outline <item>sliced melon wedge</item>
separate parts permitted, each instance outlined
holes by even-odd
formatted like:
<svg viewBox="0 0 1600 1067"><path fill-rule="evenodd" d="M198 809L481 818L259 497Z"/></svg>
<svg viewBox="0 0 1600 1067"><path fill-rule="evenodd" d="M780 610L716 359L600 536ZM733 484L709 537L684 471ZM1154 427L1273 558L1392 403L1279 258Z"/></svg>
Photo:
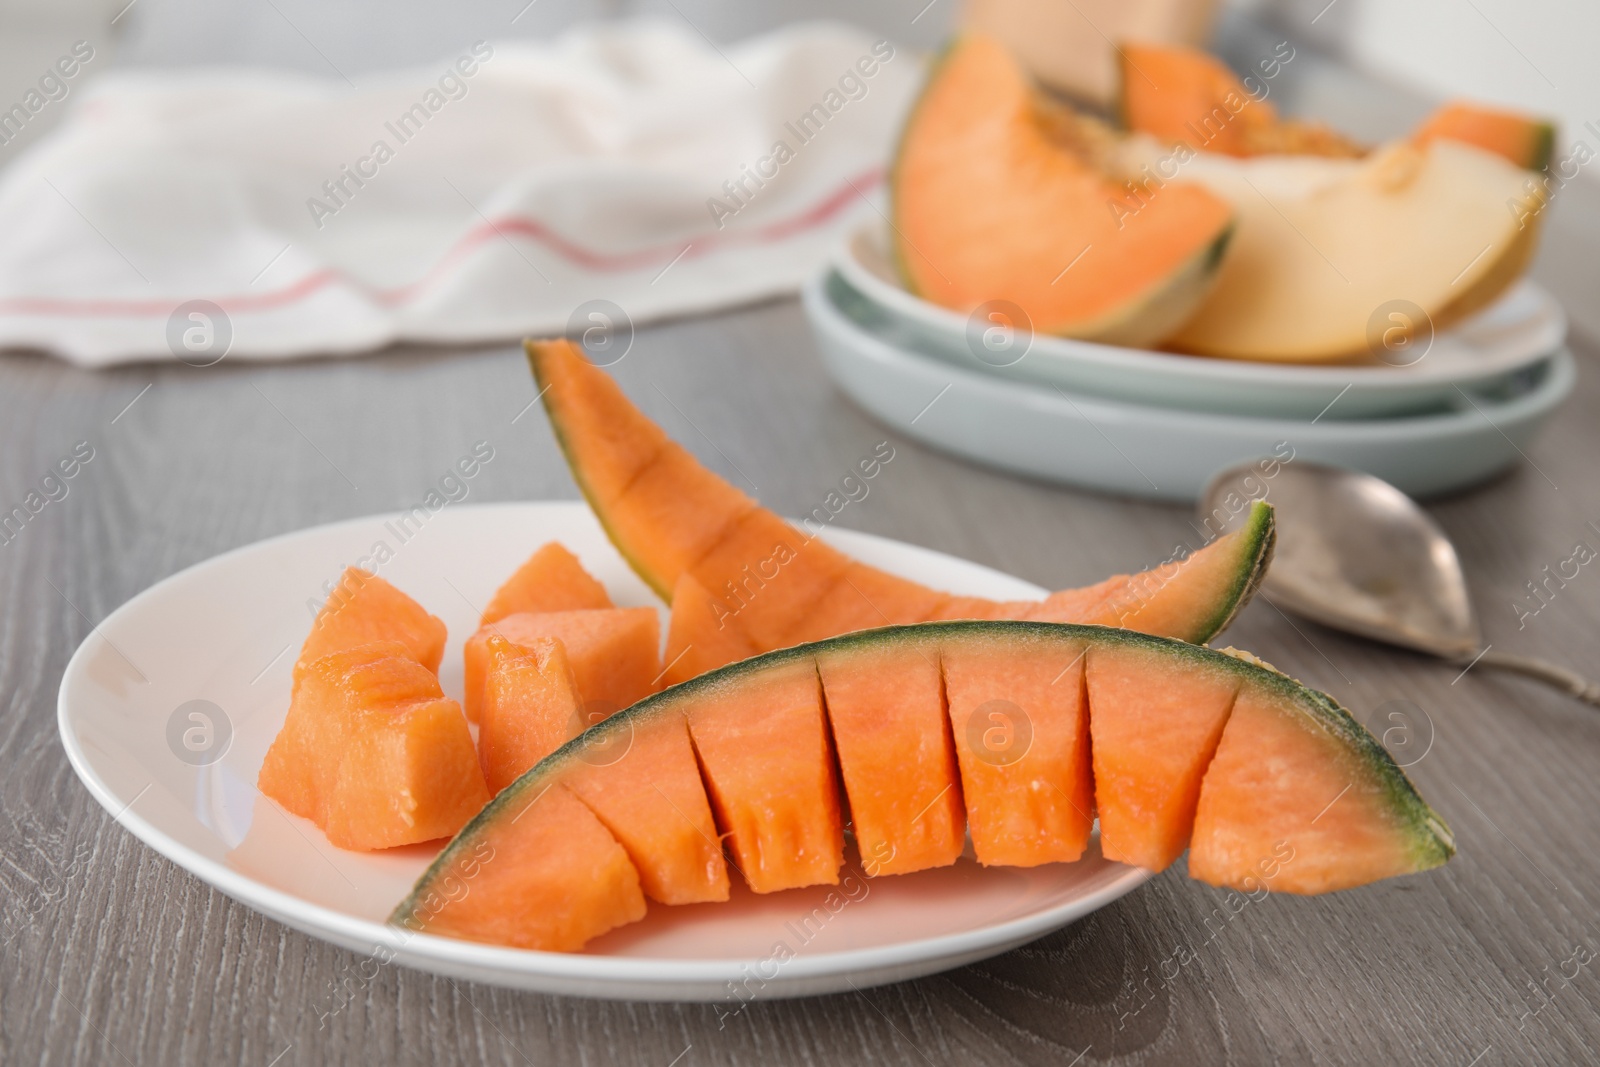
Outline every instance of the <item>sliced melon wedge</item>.
<svg viewBox="0 0 1600 1067"><path fill-rule="evenodd" d="M1183 559L1136 575L1119 575L1086 589L1062 591L1042 601L1001 602L947 595L858 563L768 511L689 456L634 406L606 372L590 364L570 341L528 341L527 352L545 406L575 479L614 545L644 581L675 606L666 660L673 682L753 653L883 625L956 618L1016 618L1113 624L1196 642L1209 641L1249 602L1270 560L1275 535L1271 508L1258 502L1246 523ZM676 597L688 588L692 599L679 610Z"/></svg>
<svg viewBox="0 0 1600 1067"><path fill-rule="evenodd" d="M1437 332L1492 300L1516 279L1532 250L1540 216L1525 190L1526 173L1496 155L1452 140L1438 139L1424 145L1399 140L1359 160L1275 156L1244 159L1201 153L1184 166L1183 174L1233 203L1239 228L1215 289L1196 315L1168 340L1172 347L1204 354L1252 360L1302 362L1373 358L1372 324L1387 328L1386 308L1399 308L1404 318L1416 321L1418 308ZM1152 140L1130 138L1125 148L1130 171L1165 151Z"/></svg>
<svg viewBox="0 0 1600 1067"><path fill-rule="evenodd" d="M1226 65L1203 50L1184 46L1125 42L1119 48L1120 82L1118 109L1126 129L1151 135L1166 145L1184 144L1196 151L1213 152L1239 157L1269 154L1297 154L1355 158L1366 150L1323 124L1282 118L1266 97L1258 98Z"/></svg>
<svg viewBox="0 0 1600 1067"><path fill-rule="evenodd" d="M1192 184L1171 183L1145 201L1054 138L1023 70L998 42L976 34L956 40L936 65L907 122L892 169L891 194L896 257L909 289L935 303L967 313L988 301L1006 300L1023 309L1034 331L1129 345L1147 345L1161 340L1187 318L1207 292L1229 238L1231 221L1227 204Z"/></svg>
<svg viewBox="0 0 1600 1067"><path fill-rule="evenodd" d="M840 810L853 812L862 870L869 876L908 872L953 862L965 823L980 863L1015 866L1074 859L1083 853L1098 808L1106 852L1159 870L1188 847L1192 877L1241 890L1318 893L1439 866L1454 852L1450 833L1381 746L1336 703L1250 658L1114 628L1019 621L960 621L880 628L757 656L657 693L573 739L500 793L450 844L395 912L392 921L447 936L561 951L642 915L641 889L654 900L724 899L717 834L726 835L738 874L757 892L836 881L847 854Z"/></svg>
<svg viewBox="0 0 1600 1067"><path fill-rule="evenodd" d="M1441 106L1426 119L1413 135L1421 143L1443 138L1469 144L1497 154L1519 167L1536 171L1545 169L1551 161L1556 131L1554 123L1518 113L1461 101L1452 101Z"/></svg>

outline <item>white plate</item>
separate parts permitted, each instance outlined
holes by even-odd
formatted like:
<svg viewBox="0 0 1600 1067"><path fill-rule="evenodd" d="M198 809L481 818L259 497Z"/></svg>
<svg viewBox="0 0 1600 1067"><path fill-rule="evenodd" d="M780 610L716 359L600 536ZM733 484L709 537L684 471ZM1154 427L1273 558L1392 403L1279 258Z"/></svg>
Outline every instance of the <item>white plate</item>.
<svg viewBox="0 0 1600 1067"><path fill-rule="evenodd" d="M1415 412L1452 404L1456 388L1484 390L1547 357L1564 344L1568 324L1558 301L1532 281L1521 281L1492 307L1436 337L1424 356L1410 365L1300 365L1245 362L1159 352L1037 335L1017 363L1001 367L976 357L967 342L968 316L918 298L904 289L888 255L881 223L863 225L834 251L833 267L865 300L845 309L869 328L970 370L1116 399L1191 410L1300 418L1351 419Z"/></svg>
<svg viewBox="0 0 1600 1067"><path fill-rule="evenodd" d="M1150 874L1099 858L1029 869L981 869L968 858L941 870L854 883L855 900L829 910L821 888L761 896L739 891L729 904L652 909L646 921L610 933L580 954L541 953L404 933L383 922L436 851L431 845L367 855L334 849L312 824L286 814L254 788L260 764L286 713L293 663L325 584L383 543L394 555L379 571L446 621L451 636L441 676L446 691L460 696L462 644L494 589L540 543L555 538L572 548L622 605L657 604L615 552L585 505L559 502L445 507L404 543L385 515L319 527L241 548L181 572L137 596L105 619L74 653L63 678L58 707L60 735L73 766L96 800L140 840L233 898L302 931L355 950L456 977L556 993L647 999L723 1001L728 1012L748 999L838 991L919 976L997 954L1071 922L1132 890ZM827 540L860 559L952 592L1004 598L1038 597L1043 590L995 571L932 551L858 533L829 529ZM215 703L232 727L225 751L214 728L215 762L197 768L177 758L167 736L177 708L197 698ZM780 940L796 955L780 965L770 962ZM827 921L802 925L821 906ZM199 728L184 713L177 728Z"/></svg>
<svg viewBox="0 0 1600 1067"><path fill-rule="evenodd" d="M802 298L828 371L847 395L895 429L942 450L1031 476L1114 493L1187 501L1196 500L1213 473L1234 464L1278 453L1373 473L1417 498L1453 491L1482 481L1518 461L1541 424L1571 392L1577 371L1565 349L1518 373L1503 397L1457 393L1457 410L1437 414L1357 421L1293 420L1195 413L1071 393L1059 387L1017 382L964 369L865 329L836 306L834 295L850 291L832 272L812 280Z"/></svg>

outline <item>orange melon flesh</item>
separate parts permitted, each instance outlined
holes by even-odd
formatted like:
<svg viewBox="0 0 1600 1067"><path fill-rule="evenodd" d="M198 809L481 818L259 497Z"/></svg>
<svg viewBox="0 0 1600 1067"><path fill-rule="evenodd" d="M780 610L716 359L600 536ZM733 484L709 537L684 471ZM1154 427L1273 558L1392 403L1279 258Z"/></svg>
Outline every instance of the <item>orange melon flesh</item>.
<svg viewBox="0 0 1600 1067"><path fill-rule="evenodd" d="M639 873L644 893L652 900L671 905L728 900L729 884L722 848L685 721L679 714L609 732L578 750L559 780L589 807L625 849Z"/></svg>
<svg viewBox="0 0 1600 1067"><path fill-rule="evenodd" d="M708 691L688 710L690 731L716 818L736 867L754 892L765 893L815 884L837 884L843 853L841 815L833 768L834 764L815 662L808 657L779 665L738 685Z"/></svg>
<svg viewBox="0 0 1600 1067"><path fill-rule="evenodd" d="M1461 101L1453 101L1440 107L1427 118L1413 136L1422 144L1440 138L1459 141L1496 153L1516 165L1531 170L1542 170L1550 163L1556 131L1553 124L1514 112L1490 108Z"/></svg>
<svg viewBox="0 0 1600 1067"><path fill-rule="evenodd" d="M531 639L518 645L491 633L485 645L487 670L479 716L478 752L489 791L494 795L588 726L576 682L563 645L553 638Z"/></svg>
<svg viewBox="0 0 1600 1067"><path fill-rule="evenodd" d="M1394 804L1395 782L1380 772L1388 755L1357 724L1330 722L1285 697L1281 687L1246 682L1240 692L1200 791L1188 866L1191 877L1215 885L1251 890L1264 886L1276 892L1315 894L1359 885L1419 869L1419 851L1413 831Z"/></svg>
<svg viewBox="0 0 1600 1067"><path fill-rule="evenodd" d="M660 692L565 744L500 793L453 841L394 914L393 921L459 936L526 944L530 908L582 914L591 933L640 915L620 883L642 884L653 899L674 902L722 899L727 887L717 863L719 833L748 884L758 892L837 880L843 856L838 766L867 873L879 874L944 860L959 846L963 813L980 863L1024 866L1079 857L1084 851L1098 794L1107 848L1158 865L1190 839L1190 874L1216 884L1311 893L1440 865L1454 852L1449 832L1377 742L1338 705L1248 657L1114 628L1003 620L942 622L864 631L754 657ZM559 832L519 829L531 803L554 790L568 791L598 818ZM485 861L469 889L456 873L506 842L541 835L496 883L482 880L497 864ZM442 899L466 904L440 923L434 915ZM940 665L948 704L940 704L934 661ZM952 730L929 720L946 709Z"/></svg>
<svg viewBox="0 0 1600 1067"><path fill-rule="evenodd" d="M541 394L558 440L569 456L580 447L591 460L573 471L579 486L613 542L638 573L662 598L670 598L675 579L756 503L698 463L630 403L610 375L592 366L569 340L546 341L552 357L536 367ZM664 528L680 532L680 537L662 541L657 533ZM649 546L648 559L628 555L636 547Z"/></svg>
<svg viewBox="0 0 1600 1067"><path fill-rule="evenodd" d="M965 818L960 781L946 719L938 647L931 642L923 648L887 647L848 648L818 655L817 660L858 852L865 872L872 876L904 873L953 864L964 848Z"/></svg>
<svg viewBox="0 0 1600 1067"><path fill-rule="evenodd" d="M328 655L306 666L284 725L266 753L257 787L293 813L317 823L335 846L370 851L454 835L490 799L465 720L456 702L444 698L435 675L410 657L408 647L395 642L379 642Z"/></svg>
<svg viewBox="0 0 1600 1067"><path fill-rule="evenodd" d="M677 501L674 521L662 521L660 510L640 511L631 492L608 492L598 487L628 484L614 472L638 466L637 449L617 443L624 440L655 441L661 433L570 341L528 341L528 357L573 474L620 553L650 586L672 601L685 573L708 599L675 621L684 639L669 639L669 665L699 632L708 641L694 649L695 665L704 670L756 653L865 628L951 618L1039 618L1049 621L1119 621L1122 625L1200 643L1220 632L1253 594L1270 557L1274 534L1270 507L1258 501L1241 529L1221 536L1183 561L1140 574L1116 576L1088 589L1060 591L1044 601L998 602L937 592L854 561L784 522L692 459L670 465L676 484L661 492ZM711 637L706 617L720 622L719 635L736 619L749 645L730 639L725 650ZM672 668L673 682L685 679L684 667Z"/></svg>
<svg viewBox="0 0 1600 1067"><path fill-rule="evenodd" d="M1195 150L1244 157L1263 154L1306 154L1338 157L1360 155L1362 148L1321 124L1281 119L1270 101L1255 98L1238 76L1218 59L1197 48L1126 42L1120 47L1121 81L1119 108L1126 128L1151 135L1167 144L1184 144Z"/></svg>
<svg viewBox="0 0 1600 1067"><path fill-rule="evenodd" d="M744 630L732 609L713 597L688 573L679 577L673 589L663 671L664 685L674 685L716 668L757 654L762 650Z"/></svg>
<svg viewBox="0 0 1600 1067"><path fill-rule="evenodd" d="M1085 668L1091 718L1092 757L1102 854L1109 858L1160 872L1188 847L1203 776L1215 752L1241 682L1234 671L1174 660L1158 651L1133 647L1090 647Z"/></svg>
<svg viewBox="0 0 1600 1067"><path fill-rule="evenodd" d="M492 944L546 951L576 951L591 939L611 929L641 919L647 911L639 877L625 850L588 808L561 785L554 784L482 833L467 854L443 854L424 877L430 880L430 891L392 917L396 923L431 933Z"/></svg>
<svg viewBox="0 0 1600 1067"><path fill-rule="evenodd" d="M1009 300L1022 308L1036 332L1107 337L1117 330L1141 330L1160 318L1165 328L1135 340L1150 344L1181 324L1200 299L1229 233L1232 212L1226 203L1200 187L1174 180L1145 202L1048 135L1033 89L1015 60L993 39L969 34L950 47L935 68L906 125L894 165L891 188L896 255L909 289L929 300L965 313L990 300ZM1183 283L1182 310L1164 315L1159 305L1177 279Z"/></svg>
<svg viewBox="0 0 1600 1067"><path fill-rule="evenodd" d="M1127 42L1121 46L1121 116L1127 128L1150 134L1169 144L1184 142L1195 148L1239 156L1250 155L1245 128L1276 123L1276 108L1265 100L1254 100L1235 74L1220 61L1202 51L1178 46L1152 46Z"/></svg>
<svg viewBox="0 0 1600 1067"><path fill-rule="evenodd" d="M591 723L628 706L655 690L661 670L659 658L659 618L654 608L640 607L510 615L480 629L464 646L464 708L469 719L478 722L489 665L488 640L495 635L516 645L550 637L561 641L576 680L587 723Z"/></svg>
<svg viewBox="0 0 1600 1067"><path fill-rule="evenodd" d="M840 581L850 562L843 554L818 540L805 538L786 522L764 509L757 508L747 514L688 570L700 584L734 610L742 629L763 649L781 647L794 643L792 636L812 610Z"/></svg>
<svg viewBox="0 0 1600 1067"><path fill-rule="evenodd" d="M791 642L814 641L844 633L896 623L928 619L951 598L947 595L858 562L850 561L828 593L806 611L789 635Z"/></svg>
<svg viewBox="0 0 1600 1067"><path fill-rule="evenodd" d="M576 556L559 543L552 541L541 547L499 588L484 611L480 625L487 625L511 614L609 608L614 606L603 586L585 571Z"/></svg>
<svg viewBox="0 0 1600 1067"><path fill-rule="evenodd" d="M1094 798L1090 753L1089 712L1083 700L1083 644L977 639L944 644L942 663L950 723L958 759L969 832L977 859L985 865L1026 866L1079 859L1086 847L1093 821Z"/></svg>
<svg viewBox="0 0 1600 1067"><path fill-rule="evenodd" d="M446 639L445 624L387 581L353 566L346 570L314 622L294 669L295 687L310 664L328 655L374 642L395 641L405 646L410 657L437 674Z"/></svg>

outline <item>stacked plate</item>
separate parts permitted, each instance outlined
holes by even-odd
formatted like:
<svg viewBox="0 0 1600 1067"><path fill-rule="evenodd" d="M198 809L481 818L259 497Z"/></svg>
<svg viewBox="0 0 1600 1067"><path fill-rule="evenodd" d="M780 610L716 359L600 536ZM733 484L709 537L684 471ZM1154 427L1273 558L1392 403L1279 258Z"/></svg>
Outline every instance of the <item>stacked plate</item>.
<svg viewBox="0 0 1600 1067"><path fill-rule="evenodd" d="M901 431L935 447L1023 474L1109 492L1194 501L1212 473L1237 462L1264 456L1292 457L1368 471L1419 497L1443 493L1478 483L1517 462L1541 425L1572 391L1576 367L1565 347L1566 319L1558 303L1541 287L1524 280L1492 307L1446 333L1415 342L1395 364L1309 365L1248 363L1102 345L1005 329L923 301L903 288L889 258L881 226L874 224L853 234L804 292L804 304L827 366L838 385L862 407Z"/></svg>

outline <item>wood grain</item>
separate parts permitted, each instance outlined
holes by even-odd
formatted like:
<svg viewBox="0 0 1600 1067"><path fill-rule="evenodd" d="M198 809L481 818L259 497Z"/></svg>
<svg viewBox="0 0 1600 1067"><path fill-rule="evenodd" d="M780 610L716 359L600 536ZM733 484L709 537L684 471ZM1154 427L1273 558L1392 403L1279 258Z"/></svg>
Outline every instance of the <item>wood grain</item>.
<svg viewBox="0 0 1600 1067"><path fill-rule="evenodd" d="M289 930L227 899L132 839L77 784L56 737L55 694L66 659L96 621L151 583L212 555L276 533L409 504L478 438L499 452L472 487L473 501L577 497L538 409L512 421L534 395L521 356L511 346L460 352L391 352L365 359L275 366L145 367L90 374L35 355L0 355L0 508L10 508L79 440L93 445L94 459L0 556L0 1063L295 1065L338 1062L641 1065L1384 1063L1400 1065L1568 1064L1589 1061L1600 1042L1600 965L1535 991L1579 945L1599 953L1600 718L1590 709L1521 680L1454 669L1286 619L1265 604L1252 605L1227 636L1369 717L1390 700L1412 700L1433 722L1432 747L1410 772L1457 832L1461 855L1442 871L1318 899L1267 899L1229 917L1223 894L1170 871L1096 915L1008 955L930 979L838 996L759 1004L728 1017L712 1006L600 1002L516 993L386 966L340 1009L332 991L361 958ZM958 461L885 433L827 384L796 302L785 300L642 330L617 374L632 397L705 461L785 513L810 511L858 457L888 436L898 455L841 524L928 545L1058 588L1153 564L1190 534L1185 509L1031 484ZM1600 573L1587 570L1520 632L1512 605L1541 567L1565 557L1600 516L1600 351L1583 340L1579 392L1517 470L1481 489L1430 506L1458 545L1491 641L1599 673Z"/></svg>

